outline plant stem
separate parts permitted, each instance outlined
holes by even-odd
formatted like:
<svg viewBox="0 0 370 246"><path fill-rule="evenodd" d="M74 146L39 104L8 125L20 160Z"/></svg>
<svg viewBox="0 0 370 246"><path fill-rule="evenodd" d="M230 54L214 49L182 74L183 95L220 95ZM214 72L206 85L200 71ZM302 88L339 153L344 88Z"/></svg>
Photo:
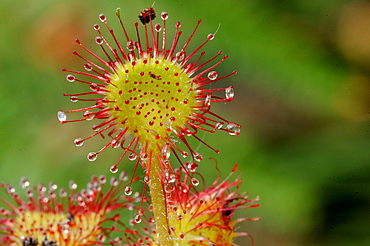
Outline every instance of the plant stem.
<svg viewBox="0 0 370 246"><path fill-rule="evenodd" d="M163 187L159 175L163 173L163 169L162 171L159 158L160 155L153 151L152 154L150 172L150 180L149 184L152 207L153 213L155 218L157 238L159 245L164 246L173 246L172 240L169 234L169 229L167 217Z"/></svg>

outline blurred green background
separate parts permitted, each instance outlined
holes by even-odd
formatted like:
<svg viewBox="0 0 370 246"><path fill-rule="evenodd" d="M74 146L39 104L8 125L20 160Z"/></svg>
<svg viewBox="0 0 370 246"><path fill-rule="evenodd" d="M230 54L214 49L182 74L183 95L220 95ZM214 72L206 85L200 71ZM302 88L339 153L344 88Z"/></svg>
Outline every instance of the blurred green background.
<svg viewBox="0 0 370 246"><path fill-rule="evenodd" d="M169 14L169 26L181 20L183 33L182 42L190 34L198 19L204 20L189 48L204 41L207 34L212 33L220 26L216 38L204 48L210 56L221 50L231 57L216 69L222 75L237 69L238 74L220 82L217 86L222 87L234 85L236 98L230 103L214 105L214 111L243 126L241 136L230 136L224 132L201 135L203 139L222 153L216 154L201 146L205 158L199 170L208 171L216 165L208 157L215 157L225 177L235 163L239 163L244 183L242 190L248 191L251 198L261 196L260 207L238 212L238 216L263 218L258 222L242 222L238 231L247 231L254 237L256 246L277 245L370 245L370 141L369 134L370 84L370 1L320 0L255 0L247 1L195 0L179 1L157 0L154 5L158 13L166 10ZM115 163L122 151L108 149L93 164L86 159L87 152L98 150L105 141L97 138L78 148L73 145L74 138L89 136L92 132L90 123L60 124L55 114L59 110L68 110L80 107L82 103L72 104L62 93L82 92L87 88L77 83L69 84L60 68L82 69L83 62L70 53L81 50L73 40L78 37L87 47L98 50L92 25L99 22L98 14L105 13L112 27L118 27L114 10L121 6L123 19L131 33L138 14L142 9L151 6L153 1L103 0L23 1L0 0L0 99L1 105L0 128L0 181L17 186L21 177L26 176L34 185L54 181L65 188L73 178L82 188L93 174L105 174L110 177L109 166ZM126 160L120 166L120 170L131 171L134 165ZM250 245L248 237L236 240L239 245ZM207 181L212 182L215 172L208 177L205 173Z"/></svg>

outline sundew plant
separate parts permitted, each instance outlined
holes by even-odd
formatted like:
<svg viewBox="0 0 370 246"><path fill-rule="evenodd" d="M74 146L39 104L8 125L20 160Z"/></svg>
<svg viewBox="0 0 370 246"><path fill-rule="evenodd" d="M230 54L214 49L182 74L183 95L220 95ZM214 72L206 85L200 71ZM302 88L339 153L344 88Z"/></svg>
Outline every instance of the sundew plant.
<svg viewBox="0 0 370 246"><path fill-rule="evenodd" d="M103 14L99 15L100 24L92 25L97 34L95 41L98 47L91 48L81 40L75 40L80 49L72 54L82 60L84 70L62 69L68 81L86 84L86 92L63 94L75 103L82 101L90 103L88 107L58 111L58 118L61 123L95 121L91 135L74 139L75 146L82 146L86 140L103 137L106 142L101 149L86 154L89 161L100 161L99 154L107 148L119 149L122 153L119 159L109 167L112 174L125 169L125 162L134 162L136 167L133 174L124 173L110 181L109 190L105 176L94 176L85 189L78 191L74 182L70 182L70 193L62 189L57 195L55 183L48 188L42 185L31 189L27 180L23 178L21 183L28 197L28 201L21 199L11 185L1 184L13 202L1 198L6 207L1 210L0 245L159 245L163 246L182 245L234 245L234 237L250 235L236 230L235 223L247 220L258 220L258 218L232 218L235 210L259 206L252 203L258 199L248 199L247 194L240 191L241 180L236 164L226 179L221 179L222 174L209 186L197 170L205 157L189 143L194 140L218 153L211 143L206 143L199 133L222 131L233 137L240 134L241 126L217 114L211 107L214 103L231 101L234 97L233 86L224 85L236 71L231 71L227 74L218 74L217 67L227 60L228 56L219 51L206 60L205 46L215 38L215 33L207 34L194 50L189 49L189 43L194 42L201 20L195 21L194 29L188 37L183 36L180 22L171 23L167 12L159 13L153 7L138 11L138 18L133 25L136 35L129 36L127 30L133 26L125 24L124 12L117 8L116 14L121 30L113 30L108 23L108 17ZM126 224L115 211L126 209L135 212L135 216ZM139 180L145 184L140 193L133 191L132 183ZM99 57L94 48L99 48L104 55ZM174 32L168 32L170 24L175 26ZM119 237L111 237L112 231ZM233 166L232 162L224 164Z"/></svg>

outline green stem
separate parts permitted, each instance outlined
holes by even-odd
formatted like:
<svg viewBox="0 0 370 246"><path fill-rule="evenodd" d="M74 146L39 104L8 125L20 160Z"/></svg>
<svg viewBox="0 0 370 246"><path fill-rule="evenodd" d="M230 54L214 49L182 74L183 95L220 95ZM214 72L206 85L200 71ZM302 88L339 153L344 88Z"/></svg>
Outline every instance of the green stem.
<svg viewBox="0 0 370 246"><path fill-rule="evenodd" d="M164 171L161 170L160 161L156 152L154 152L151 157L150 180L149 184L152 207L156 225L157 238L159 245L164 246L173 246L172 240L169 234L169 228L168 224L164 193L162 185L161 180L158 176Z"/></svg>

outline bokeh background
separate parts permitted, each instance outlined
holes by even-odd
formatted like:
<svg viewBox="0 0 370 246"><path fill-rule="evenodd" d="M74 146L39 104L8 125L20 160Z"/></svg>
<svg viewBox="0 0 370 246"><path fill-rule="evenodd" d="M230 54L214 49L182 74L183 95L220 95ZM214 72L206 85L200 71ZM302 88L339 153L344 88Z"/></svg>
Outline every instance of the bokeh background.
<svg viewBox="0 0 370 246"><path fill-rule="evenodd" d="M214 105L215 112L243 125L241 136L230 136L224 132L201 136L205 141L222 152L217 155L203 146L200 150L205 158L200 168L209 183L218 173L214 170L215 162L208 157L214 157L225 177L236 162L242 171L243 190L248 191L251 198L260 196L260 207L238 212L238 216L263 218L260 222L241 222L239 230L251 233L257 246L294 245L370 245L370 141L369 134L370 84L370 1L360 0L279 0L238 0L193 0L181 1L157 0L154 5L158 13L166 11L170 14L169 25L182 21L183 39L190 34L198 19L204 20L189 48L194 48L219 27L216 38L204 48L210 56L221 50L231 57L216 69L222 75L237 69L238 73L216 86L235 86L236 96L233 101L225 104ZM89 123L60 124L56 116L56 111L73 109L80 106L69 101L62 93L81 92L87 89L82 85L68 83L60 68L82 69L82 61L71 53L76 50L81 51L73 39L79 38L87 47L98 50L92 25L99 22L98 15L105 12L112 27L118 27L114 9L121 7L124 21L131 33L138 14L142 9L152 5L154 1L102 0L30 0L24 1L0 0L0 103L0 181L17 186L21 177L26 176L34 185L54 181L65 188L70 180L75 180L82 188L93 174L105 174L110 178L109 166L115 163L122 152L109 149L91 164L86 158L87 152L99 150L104 141L97 138L78 148L72 143L75 138L89 136L92 132ZM119 169L130 172L134 165L125 159ZM248 237L236 241L241 245L251 245Z"/></svg>

